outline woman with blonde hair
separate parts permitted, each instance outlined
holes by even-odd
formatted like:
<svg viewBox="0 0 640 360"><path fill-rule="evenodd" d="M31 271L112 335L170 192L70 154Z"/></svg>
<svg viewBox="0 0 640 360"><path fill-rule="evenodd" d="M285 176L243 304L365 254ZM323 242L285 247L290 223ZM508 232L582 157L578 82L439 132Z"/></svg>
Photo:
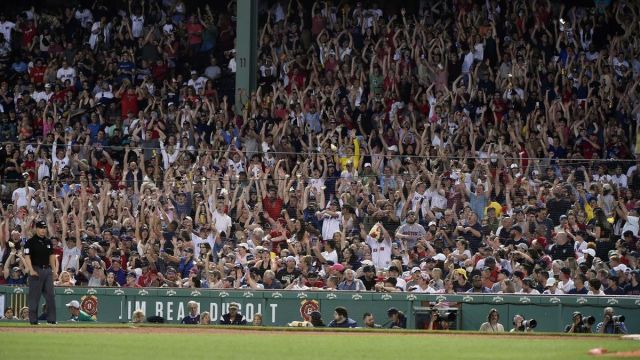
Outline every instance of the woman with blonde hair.
<svg viewBox="0 0 640 360"><path fill-rule="evenodd" d="M69 286L74 286L74 282L72 278L70 273L67 271L62 271L59 276L58 280L54 282L54 286L66 286L71 287Z"/></svg>

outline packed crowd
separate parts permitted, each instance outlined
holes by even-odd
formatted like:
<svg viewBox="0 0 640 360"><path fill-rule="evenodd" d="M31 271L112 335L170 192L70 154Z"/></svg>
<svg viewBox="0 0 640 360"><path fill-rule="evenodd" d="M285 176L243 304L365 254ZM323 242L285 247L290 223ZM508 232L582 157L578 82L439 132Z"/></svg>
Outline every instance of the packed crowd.
<svg viewBox="0 0 640 360"><path fill-rule="evenodd" d="M455 292L640 295L638 253L640 174L635 158L638 151L640 48L638 3L599 1L589 8L551 1L410 1L399 4L345 1L261 1L256 92L234 94L236 3L198 7L196 2L177 0L93 1L73 7L17 9L20 13L0 13L0 158L3 202L0 229L1 284L25 284L23 245L39 221L45 221L59 259L56 286L77 286L230 288L446 293Z"/></svg>

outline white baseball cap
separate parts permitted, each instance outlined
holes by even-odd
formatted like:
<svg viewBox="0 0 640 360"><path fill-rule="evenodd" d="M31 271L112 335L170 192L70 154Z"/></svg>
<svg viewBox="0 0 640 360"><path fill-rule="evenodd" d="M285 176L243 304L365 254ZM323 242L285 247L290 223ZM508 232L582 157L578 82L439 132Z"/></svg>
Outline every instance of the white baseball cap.
<svg viewBox="0 0 640 360"><path fill-rule="evenodd" d="M80 304L77 300L73 300L65 305L68 307L72 307L78 309L80 309Z"/></svg>

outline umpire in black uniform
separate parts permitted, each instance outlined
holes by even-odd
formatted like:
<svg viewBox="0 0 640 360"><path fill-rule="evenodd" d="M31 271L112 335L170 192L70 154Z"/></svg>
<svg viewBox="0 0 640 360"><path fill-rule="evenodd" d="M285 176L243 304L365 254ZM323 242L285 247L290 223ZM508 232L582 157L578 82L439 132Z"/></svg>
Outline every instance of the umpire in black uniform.
<svg viewBox="0 0 640 360"><path fill-rule="evenodd" d="M38 325L38 310L41 295L44 295L48 311L47 316L47 322L51 324L56 324L56 311L53 281L57 273L57 261L53 251L53 246L50 239L46 237L47 231L47 223L39 220L36 224L36 234L27 241L24 248L25 260L29 276L29 291L28 298L29 320L32 325Z"/></svg>

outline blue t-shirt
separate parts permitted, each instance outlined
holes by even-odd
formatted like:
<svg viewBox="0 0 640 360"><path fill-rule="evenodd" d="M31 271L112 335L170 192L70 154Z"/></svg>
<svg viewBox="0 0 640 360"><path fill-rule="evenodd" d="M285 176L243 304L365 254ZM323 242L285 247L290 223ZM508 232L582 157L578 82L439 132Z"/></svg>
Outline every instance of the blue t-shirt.
<svg viewBox="0 0 640 360"><path fill-rule="evenodd" d="M24 276L22 276L17 279L10 277L7 280L7 285L25 285L26 283L26 277Z"/></svg>
<svg viewBox="0 0 640 360"><path fill-rule="evenodd" d="M127 74L131 74L133 71L133 70L135 67L134 63L127 61L125 62L119 62L118 65L118 69L122 72Z"/></svg>
<svg viewBox="0 0 640 360"><path fill-rule="evenodd" d="M95 140L99 131L101 127L101 124L99 123L89 123L87 126L90 132L90 134L92 141L96 141Z"/></svg>
<svg viewBox="0 0 640 360"><path fill-rule="evenodd" d="M110 269L107 271L113 273L115 278L116 282L122 286L126 284L126 273L121 267L118 271L112 270L114 269Z"/></svg>
<svg viewBox="0 0 640 360"><path fill-rule="evenodd" d="M200 319L200 315L199 314L195 316L196 317L189 315L185 316L181 321L181 324L199 324Z"/></svg>
<svg viewBox="0 0 640 360"><path fill-rule="evenodd" d="M480 222L482 221L484 214L484 209L488 206L489 200L487 196L483 195L479 196L472 192L469 194L470 202L470 206L472 210L476 213Z"/></svg>
<svg viewBox="0 0 640 360"><path fill-rule="evenodd" d="M351 318L347 318L346 320L341 323L338 323L334 320L329 323L328 327L341 328L353 328L357 327L357 323L352 319Z"/></svg>

